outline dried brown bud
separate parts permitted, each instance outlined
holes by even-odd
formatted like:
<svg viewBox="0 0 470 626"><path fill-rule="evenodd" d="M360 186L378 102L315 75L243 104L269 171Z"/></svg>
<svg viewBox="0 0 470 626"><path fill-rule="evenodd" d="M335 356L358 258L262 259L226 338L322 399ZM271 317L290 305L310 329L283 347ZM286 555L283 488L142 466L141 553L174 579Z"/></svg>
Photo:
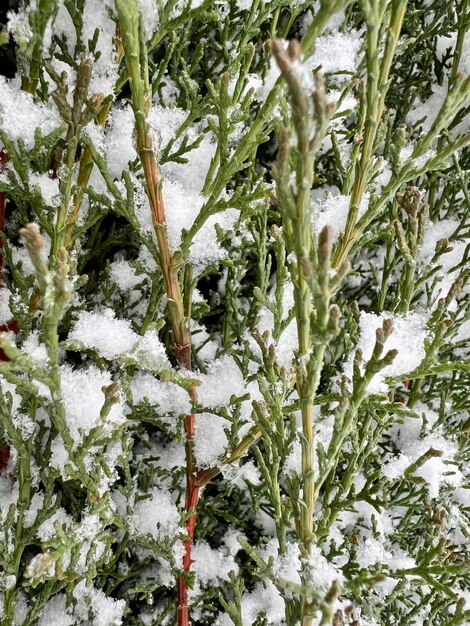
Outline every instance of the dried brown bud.
<svg viewBox="0 0 470 626"><path fill-rule="evenodd" d="M397 192L395 196L397 201L404 210L411 215L415 215L420 207L423 196L422 192L419 188L415 186L411 186L406 189L403 193Z"/></svg>
<svg viewBox="0 0 470 626"><path fill-rule="evenodd" d="M390 319L384 319L382 327L386 338L387 338L392 334L393 330L393 321Z"/></svg>
<svg viewBox="0 0 470 626"><path fill-rule="evenodd" d="M288 45L287 50L287 54L291 61L295 61L300 59L302 55L299 41L295 39L290 39Z"/></svg>
<svg viewBox="0 0 470 626"><path fill-rule="evenodd" d="M28 223L25 227L20 229L19 233L25 244L27 248L33 250L37 251L41 249L44 245L44 239L41 235L37 224L33 223Z"/></svg>

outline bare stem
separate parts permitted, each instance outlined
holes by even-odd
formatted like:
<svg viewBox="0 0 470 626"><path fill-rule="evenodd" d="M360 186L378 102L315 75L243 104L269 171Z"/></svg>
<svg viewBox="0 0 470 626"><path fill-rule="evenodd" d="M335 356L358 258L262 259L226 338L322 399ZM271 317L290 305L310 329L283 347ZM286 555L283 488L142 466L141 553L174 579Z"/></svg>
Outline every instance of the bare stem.
<svg viewBox="0 0 470 626"><path fill-rule="evenodd" d="M152 98L148 74L147 48L142 34L140 14L135 0L115 0L122 33L124 53L132 96L132 106L134 111L137 140L137 151L143 170L152 216L153 223L159 249L159 264L164 280L168 303L168 311L173 337L173 347L176 358L180 366L187 370L191 370L191 336L184 304L184 298L179 276L182 264L179 253L173 253L170 247L166 225L165 212L162 190L163 181L157 155L147 117ZM191 551L196 523L196 511L200 489L197 480L193 441L195 426L195 417L192 413L186 416L184 423L186 442L186 488L185 509L187 513L185 549L182 566L183 571L178 580L178 626L189 626L188 590L187 577L192 565ZM196 401L196 394L193 389L189 392L192 401Z"/></svg>

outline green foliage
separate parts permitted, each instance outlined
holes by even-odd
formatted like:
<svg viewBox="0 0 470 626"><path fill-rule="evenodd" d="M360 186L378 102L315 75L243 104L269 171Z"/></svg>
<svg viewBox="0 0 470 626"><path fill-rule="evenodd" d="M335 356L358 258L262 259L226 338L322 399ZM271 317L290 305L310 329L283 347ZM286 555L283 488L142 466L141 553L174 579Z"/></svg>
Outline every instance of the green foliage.
<svg viewBox="0 0 470 626"><path fill-rule="evenodd" d="M469 213L470 8L468 1L343 0L226 2L166 0L144 2L77 0L26 2L5 18L9 35L0 34L1 56L16 43L17 79L9 82L0 76L0 138L5 157L0 175L3 274L0 283L0 622L6 626L188 624L181 608L181 587L188 591L191 624L318 626L464 626L470 620L469 528ZM192 542L192 564L183 561Z"/></svg>

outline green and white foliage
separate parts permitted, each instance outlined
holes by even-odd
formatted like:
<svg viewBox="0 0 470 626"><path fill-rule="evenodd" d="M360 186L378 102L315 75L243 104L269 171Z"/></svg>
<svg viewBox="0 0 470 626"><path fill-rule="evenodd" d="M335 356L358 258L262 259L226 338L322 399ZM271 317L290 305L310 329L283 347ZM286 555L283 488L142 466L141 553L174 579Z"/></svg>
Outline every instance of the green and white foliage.
<svg viewBox="0 0 470 626"><path fill-rule="evenodd" d="M169 300L162 271L162 257L138 143L135 81L124 58L133 36L112 0L23 0L6 15L0 42L15 49L16 76L0 78L0 145L4 152L0 188L6 199L0 288L0 462L0 623L5 626L153 626L177 623L177 579L181 574L187 529L185 416L195 414L193 450L201 490L190 573L186 572L192 624L228 626L464 626L470 622L470 424L468 390L470 367L469 251L470 181L470 2L464 0L129 0L126 6L138 40L142 85L148 76L145 122L158 160L173 276L180 286L192 344L192 371L178 366Z"/></svg>

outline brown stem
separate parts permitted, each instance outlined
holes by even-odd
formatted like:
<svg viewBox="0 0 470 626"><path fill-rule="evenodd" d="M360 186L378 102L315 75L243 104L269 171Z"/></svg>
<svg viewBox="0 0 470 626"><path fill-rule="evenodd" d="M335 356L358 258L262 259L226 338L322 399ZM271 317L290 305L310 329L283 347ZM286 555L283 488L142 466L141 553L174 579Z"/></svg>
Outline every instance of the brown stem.
<svg viewBox="0 0 470 626"><path fill-rule="evenodd" d="M147 115L152 101L152 94L149 80L147 50L141 27L141 17L136 0L114 0L120 23L119 32L121 36L127 71L132 96L131 103L134 111L136 134L136 148L142 166L159 252L158 260L166 288L168 312L172 333L173 350L178 363L184 369L191 370L191 335L189 325L191 295L187 292L184 299L179 275L182 264L181 253L172 251L169 244L162 190L162 177ZM186 488L185 509L187 514L186 527L185 553L182 564L182 572L178 579L178 626L189 626L188 591L187 580L192 561L191 552L196 522L196 510L200 488L197 482L197 470L194 453L194 435L195 417L192 413L186 417L184 422L186 445ZM194 390L189 392L192 401L196 401L196 394ZM186 292L191 282L188 278L186 286Z"/></svg>
<svg viewBox="0 0 470 626"><path fill-rule="evenodd" d="M195 419L194 414L190 414L185 419L187 466L185 509L191 515L186 519L185 527L187 538L184 542L185 552L183 558L183 573L179 575L177 584L178 596L178 626L190 626L189 618L187 574L190 572L192 563L192 548L196 524L196 512L198 501L200 488L197 484L197 478L195 472L188 469L195 463L189 461L193 456L193 449L192 440L194 436L194 431Z"/></svg>
<svg viewBox="0 0 470 626"><path fill-rule="evenodd" d="M187 316L184 309L184 301L179 278L180 262L171 251L168 240L162 191L162 179L151 137L146 124L141 126L137 125L137 151L142 164L146 183L146 189L150 204L154 226L159 248L159 261L165 284L168 302L168 308L173 336L173 349L178 365L187 370L191 370L191 337ZM186 487L185 510L188 516L185 526L187 537L184 543L185 549L182 566L183 570L178 579L177 587L178 593L178 626L189 626L188 590L187 577L192 565L191 552L196 523L196 511L200 488L197 484L194 444L195 414L188 414L184 422L186 445ZM196 394L193 389L190 393L191 400L196 401ZM144 131L139 133L139 128Z"/></svg>

